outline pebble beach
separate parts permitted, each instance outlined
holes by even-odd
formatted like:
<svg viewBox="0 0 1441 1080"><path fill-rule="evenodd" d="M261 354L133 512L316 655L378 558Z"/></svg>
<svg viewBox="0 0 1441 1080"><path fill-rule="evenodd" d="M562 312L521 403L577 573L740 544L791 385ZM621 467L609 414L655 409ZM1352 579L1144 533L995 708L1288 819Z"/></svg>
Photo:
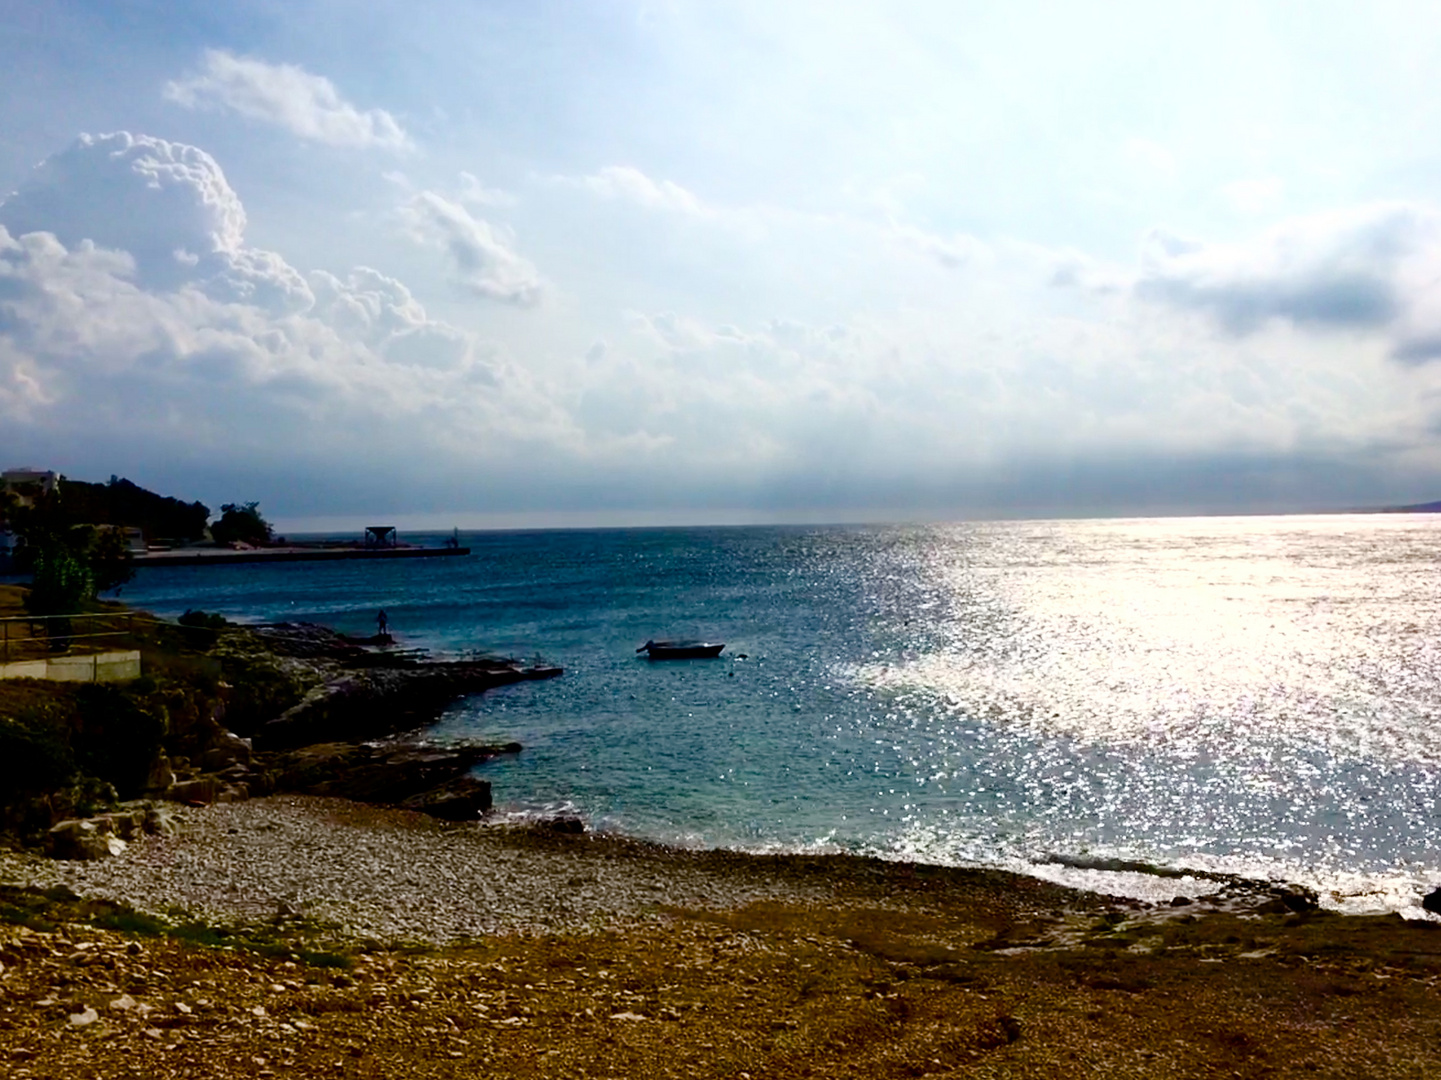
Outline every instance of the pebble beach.
<svg viewBox="0 0 1441 1080"><path fill-rule="evenodd" d="M176 809L176 833L137 840L121 857L96 861L64 861L0 852L0 878L40 887L64 885L83 896L104 896L159 915L174 908L223 924L299 915L358 937L388 942L426 942L440 945L500 934L589 931L641 918L663 906L731 909L761 900L814 900L825 894L821 887L743 868L745 859L673 850L616 838L553 835L542 830L445 822L420 814L325 798L277 796L249 801Z"/></svg>
<svg viewBox="0 0 1441 1080"><path fill-rule="evenodd" d="M1441 968L1433 924L1290 908L1276 899L1246 907L1218 894L1177 907L1099 896L997 871L950 869L856 858L678 850L624 839L503 825L461 824L336 799L279 796L177 811L173 833L139 839L116 857L89 863L0 854L0 1061L16 1080L120 1077L540 1077L966 1077L1417 1076L1435 1069L1441 1028Z"/></svg>

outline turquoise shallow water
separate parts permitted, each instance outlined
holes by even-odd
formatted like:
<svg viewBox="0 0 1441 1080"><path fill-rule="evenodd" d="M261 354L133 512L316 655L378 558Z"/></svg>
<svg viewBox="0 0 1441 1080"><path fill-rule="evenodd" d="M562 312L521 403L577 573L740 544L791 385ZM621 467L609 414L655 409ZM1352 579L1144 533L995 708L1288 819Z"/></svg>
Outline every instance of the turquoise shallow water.
<svg viewBox="0 0 1441 1080"><path fill-rule="evenodd" d="M474 555L461 559L142 570L123 599L168 615L196 606L251 620L304 619L369 633L382 606L405 642L448 653L474 649L564 664L563 679L503 689L458 703L436 728L437 738L519 739L526 752L483 767L506 811L579 810L598 827L674 842L770 849L852 850L926 861L1004 866L1093 887L1159 896L1177 892L1176 882L1075 868L1074 862L1110 858L1299 880L1319 887L1336 906L1408 908L1441 872L1436 783L1441 771L1441 522L1424 515L1007 523L934 526L495 532L463 536ZM729 643L722 660L651 664L632 651L649 637L704 637Z"/></svg>

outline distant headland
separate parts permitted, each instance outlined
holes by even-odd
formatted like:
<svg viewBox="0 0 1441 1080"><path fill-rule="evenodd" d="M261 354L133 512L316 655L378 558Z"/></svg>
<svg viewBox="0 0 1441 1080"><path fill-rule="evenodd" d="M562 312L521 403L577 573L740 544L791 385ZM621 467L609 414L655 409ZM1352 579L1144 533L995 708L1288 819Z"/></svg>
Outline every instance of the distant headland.
<svg viewBox="0 0 1441 1080"><path fill-rule="evenodd" d="M469 555L456 533L439 545L420 545L401 541L394 525L370 525L352 540L292 541L277 536L255 502L225 504L215 519L205 504L163 496L113 475L107 484L76 481L44 468L11 468L0 474L0 571L27 569L27 545L34 551L43 538L65 537L65 546L77 548L86 560L124 563L122 578L132 569L147 566L208 566L239 563L357 559L386 559Z"/></svg>
<svg viewBox="0 0 1441 1080"><path fill-rule="evenodd" d="M1372 513L1441 513L1441 500L1414 504L1366 509L1359 512Z"/></svg>

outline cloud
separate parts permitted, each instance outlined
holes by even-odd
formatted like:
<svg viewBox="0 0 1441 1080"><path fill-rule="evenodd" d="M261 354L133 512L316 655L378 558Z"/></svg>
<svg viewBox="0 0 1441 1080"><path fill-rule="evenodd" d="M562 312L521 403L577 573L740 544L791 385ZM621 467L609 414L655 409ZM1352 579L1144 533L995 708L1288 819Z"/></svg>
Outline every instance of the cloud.
<svg viewBox="0 0 1441 1080"><path fill-rule="evenodd" d="M1145 238L1137 295L1154 302L1208 314L1232 335L1247 335L1278 319L1315 332L1344 331L1381 334L1390 340L1395 358L1420 361L1441 353L1428 344L1441 339L1441 217L1433 208L1415 204L1379 204L1290 220L1242 244L1206 244L1155 230Z"/></svg>
<svg viewBox="0 0 1441 1080"><path fill-rule="evenodd" d="M569 181L604 199L626 202L649 209L665 210L685 214L702 215L710 212L701 199L685 188L668 180L654 180L639 169L628 166L607 166L596 173Z"/></svg>
<svg viewBox="0 0 1441 1080"><path fill-rule="evenodd" d="M648 302L627 302L636 287L601 267L608 294L573 274L564 286L591 310L558 304L553 318L496 320L517 336L505 346L433 317L410 285L375 267L306 270L246 242L245 211L218 163L195 147L122 133L80 139L44 163L0 211L0 433L25 456L100 476L141 460L209 475L234 466L312 505L374 506L615 507L622 506L941 507L1013 483L1013 497L1039 509L1068 475L1110 476L1108 462L1194 462L1175 474L1200 478L1219 453L1253 462L1376 460L1429 445L1441 368L1388 361L1395 341L1426 349L1426 271L1430 252L1419 210L1388 248L1385 229L1295 227L1284 235L1326 235L1326 243L1256 239L1233 250L1156 235L1144 266L1118 289L1105 285L1113 271L1080 255L996 242L958 274L936 272L926 234L899 233L889 221L774 214L765 233L745 233L720 216L648 219L660 240L688 245L694 278ZM1382 325L1299 321L1294 301L1243 330L1226 329L1211 291L1282 278L1293 295L1327 261L1301 255L1340 248L1393 283L1398 312ZM415 240L443 249L458 280L480 293L521 305L546 287L507 235L452 198L424 191L408 193L402 219ZM631 215L614 214L612 238L632 254L645 232ZM1130 284L1149 275L1176 291L1148 297ZM1063 269L1086 290L1046 287ZM1123 471L1144 495L1144 468L1127 464ZM1198 317L1220 328L1198 334Z"/></svg>
<svg viewBox="0 0 1441 1080"><path fill-rule="evenodd" d="M535 266L514 251L500 232L487 221L474 218L464 206L432 191L422 191L402 206L400 213L409 235L416 242L444 250L451 263L456 283L477 295L520 306L530 306L538 303L543 292L543 283Z"/></svg>
<svg viewBox="0 0 1441 1080"><path fill-rule="evenodd" d="M461 182L461 190L458 197L460 202L471 205L493 207L505 207L514 206L518 200L510 193L500 189L487 187L475 176L468 172L462 172L458 175Z"/></svg>
<svg viewBox="0 0 1441 1080"><path fill-rule="evenodd" d="M330 81L292 64L273 64L254 58L237 56L225 50L206 49L199 74L165 84L164 97L186 108L231 110L245 117L278 126L302 138L334 147L403 149L409 146L408 136L390 113L380 109L361 111L344 99Z"/></svg>
<svg viewBox="0 0 1441 1080"><path fill-rule="evenodd" d="M913 226L897 223L892 226L894 235L901 243L921 251L945 267L954 269L966 265L978 257L984 257L988 252L987 246L976 238L960 233L947 237L925 231Z"/></svg>
<svg viewBox="0 0 1441 1080"><path fill-rule="evenodd" d="M458 445L525 445L569 439L566 417L496 347L430 316L404 284L374 269L301 273L278 254L245 245L244 213L217 164L195 148L120 132L99 138L84 137L41 167L30 184L0 206L0 426L53 447L106 447L105 452L272 462L274 467L373 462L378 449L422 444L447 453ZM62 210L86 205L97 228L65 219ZM162 254L171 245L198 255L178 261ZM162 261L163 275L147 273L147 259ZM45 207L61 215L49 223L37 220ZM118 246L133 241L140 255Z"/></svg>
<svg viewBox="0 0 1441 1080"><path fill-rule="evenodd" d="M0 205L0 221L16 236L38 230L49 231L69 247L86 240L131 254L146 284L165 285L193 277L196 261L231 254L240 249L247 220L244 209L215 160L201 149L147 136L121 132L99 136L81 135L70 147L42 161L29 179Z"/></svg>

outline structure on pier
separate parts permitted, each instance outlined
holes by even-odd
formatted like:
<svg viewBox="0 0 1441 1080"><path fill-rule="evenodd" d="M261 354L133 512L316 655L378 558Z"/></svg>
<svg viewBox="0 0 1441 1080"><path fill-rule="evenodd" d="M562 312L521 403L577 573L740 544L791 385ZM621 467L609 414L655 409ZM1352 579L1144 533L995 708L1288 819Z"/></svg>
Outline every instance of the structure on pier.
<svg viewBox="0 0 1441 1080"><path fill-rule="evenodd" d="M365 536L364 543L366 548L393 548L398 546L398 539L396 527L387 525L373 525L365 527Z"/></svg>

